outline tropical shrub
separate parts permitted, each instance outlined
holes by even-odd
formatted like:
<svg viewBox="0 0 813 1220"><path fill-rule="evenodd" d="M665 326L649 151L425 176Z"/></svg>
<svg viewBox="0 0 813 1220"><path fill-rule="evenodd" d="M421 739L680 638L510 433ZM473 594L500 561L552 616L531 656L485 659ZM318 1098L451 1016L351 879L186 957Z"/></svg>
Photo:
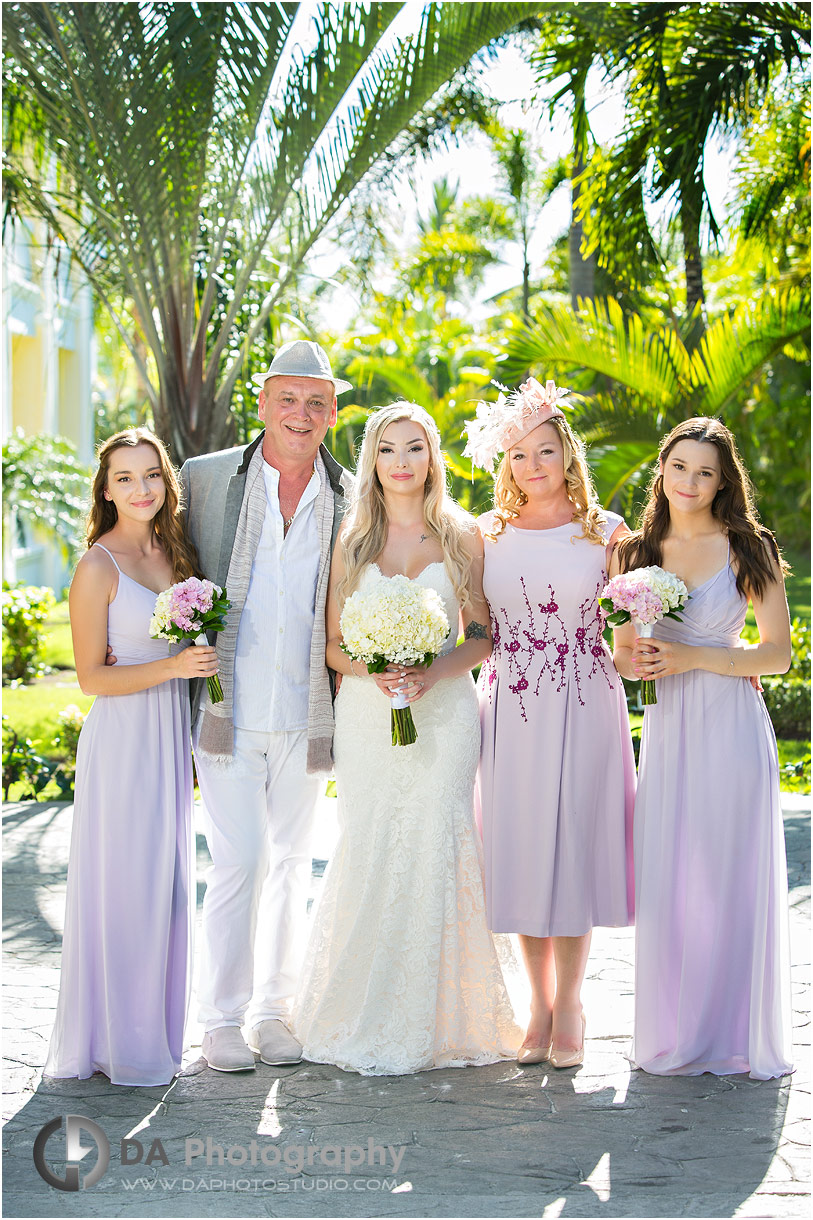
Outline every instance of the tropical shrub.
<svg viewBox="0 0 813 1220"><path fill-rule="evenodd" d="M33 742L28 738L20 738L19 734L9 726L8 717L2 716L2 780L4 800L8 801L11 785L21 782L27 786L20 795L36 798L46 786L51 778L52 768L47 760L38 754Z"/></svg>
<svg viewBox="0 0 813 1220"><path fill-rule="evenodd" d="M67 798L73 796L76 768L76 753L80 733L86 717L77 706L72 704L66 707L59 715L59 728L53 740L52 749L57 756L62 755L53 772L53 777L59 788L61 795Z"/></svg>
<svg viewBox="0 0 813 1220"><path fill-rule="evenodd" d="M44 629L47 618L56 603L53 593L48 587L29 586L13 588L4 583L2 597L3 648L2 653L2 683L24 682L37 676L41 669L40 660L44 644Z"/></svg>

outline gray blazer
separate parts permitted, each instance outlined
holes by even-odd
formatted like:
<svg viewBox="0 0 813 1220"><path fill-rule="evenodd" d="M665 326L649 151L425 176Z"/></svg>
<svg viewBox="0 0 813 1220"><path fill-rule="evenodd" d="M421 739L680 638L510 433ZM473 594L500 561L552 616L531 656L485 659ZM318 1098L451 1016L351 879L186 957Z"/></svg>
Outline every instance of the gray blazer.
<svg viewBox="0 0 813 1220"><path fill-rule="evenodd" d="M185 462L180 472L184 500L187 531L196 548L204 576L222 587L226 581L240 513L249 463L257 447L262 444L265 433L261 433L247 448L237 447L190 459ZM335 460L323 444L320 450L333 494L334 506L331 552L345 511L352 480L352 475ZM201 682L191 683L194 716L199 703Z"/></svg>

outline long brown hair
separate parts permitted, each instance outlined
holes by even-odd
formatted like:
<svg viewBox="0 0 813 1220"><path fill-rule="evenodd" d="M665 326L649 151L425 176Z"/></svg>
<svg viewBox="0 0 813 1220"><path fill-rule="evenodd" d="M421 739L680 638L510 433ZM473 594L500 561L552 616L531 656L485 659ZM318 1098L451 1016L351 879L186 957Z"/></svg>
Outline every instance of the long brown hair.
<svg viewBox="0 0 813 1220"><path fill-rule="evenodd" d="M553 415L544 422L554 425L562 441L565 482L567 494L574 507L573 521L582 525L582 537L595 544L605 546L606 541L602 527L606 519L594 488L581 441L572 430L564 415ZM495 542L504 531L506 524L519 516L521 507L527 502L527 497L515 481L511 468L510 456L507 451L501 460L496 473L494 496L494 525L484 536Z"/></svg>
<svg viewBox="0 0 813 1220"><path fill-rule="evenodd" d="M166 500L153 520L153 528L173 569L173 580L178 581L191 576L201 576L197 554L193 545L186 536L181 511L181 490L176 471L162 441L147 428L137 427L117 433L102 444L97 455L99 465L92 484L92 499L86 525L86 543L89 548L116 525L118 513L114 503L104 498L111 455L119 448L136 446L143 443L151 445L156 452L166 490Z"/></svg>
<svg viewBox="0 0 813 1220"><path fill-rule="evenodd" d="M694 417L680 423L664 439L659 450L658 465L649 486L647 499L638 530L621 541L617 547L621 571L662 564L662 544L669 531L670 521L669 503L663 490L662 468L673 447L682 440L711 443L718 449L721 471L721 483L711 507L712 514L727 533L732 556L736 561L736 586L741 595L761 597L768 584L778 579L769 557L774 558L784 574L790 567L782 558L773 534L760 523L754 504L753 486L738 452L733 434L718 420L707 417Z"/></svg>

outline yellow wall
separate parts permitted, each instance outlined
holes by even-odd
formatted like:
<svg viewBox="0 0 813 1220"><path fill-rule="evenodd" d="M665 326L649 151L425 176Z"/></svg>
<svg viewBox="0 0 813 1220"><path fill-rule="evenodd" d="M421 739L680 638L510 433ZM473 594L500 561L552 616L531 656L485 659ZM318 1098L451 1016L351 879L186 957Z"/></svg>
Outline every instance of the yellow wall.
<svg viewBox="0 0 813 1220"><path fill-rule="evenodd" d="M45 384L44 375L45 367L39 330L36 336L13 335L11 342L13 375L11 379L11 401L12 423L14 428L21 427L28 434L45 430Z"/></svg>

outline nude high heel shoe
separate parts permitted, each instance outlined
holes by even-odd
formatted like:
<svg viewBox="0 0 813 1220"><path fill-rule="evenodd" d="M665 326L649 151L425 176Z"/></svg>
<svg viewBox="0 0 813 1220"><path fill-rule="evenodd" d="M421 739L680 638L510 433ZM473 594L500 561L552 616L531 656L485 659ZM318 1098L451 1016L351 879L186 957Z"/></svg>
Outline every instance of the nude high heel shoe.
<svg viewBox="0 0 813 1220"><path fill-rule="evenodd" d="M582 1038L581 1047L576 1050L572 1050L554 1051L552 1047L549 1057L549 1060L552 1066L557 1069L565 1069L575 1067L581 1065L584 1059L584 1047L586 1028L586 1020L583 1013L581 1018L582 1026Z"/></svg>
<svg viewBox="0 0 813 1220"><path fill-rule="evenodd" d="M523 1046L518 1050L516 1058L518 1063L524 1066L546 1062L550 1059L551 1051L551 1043L546 1046L530 1047Z"/></svg>

